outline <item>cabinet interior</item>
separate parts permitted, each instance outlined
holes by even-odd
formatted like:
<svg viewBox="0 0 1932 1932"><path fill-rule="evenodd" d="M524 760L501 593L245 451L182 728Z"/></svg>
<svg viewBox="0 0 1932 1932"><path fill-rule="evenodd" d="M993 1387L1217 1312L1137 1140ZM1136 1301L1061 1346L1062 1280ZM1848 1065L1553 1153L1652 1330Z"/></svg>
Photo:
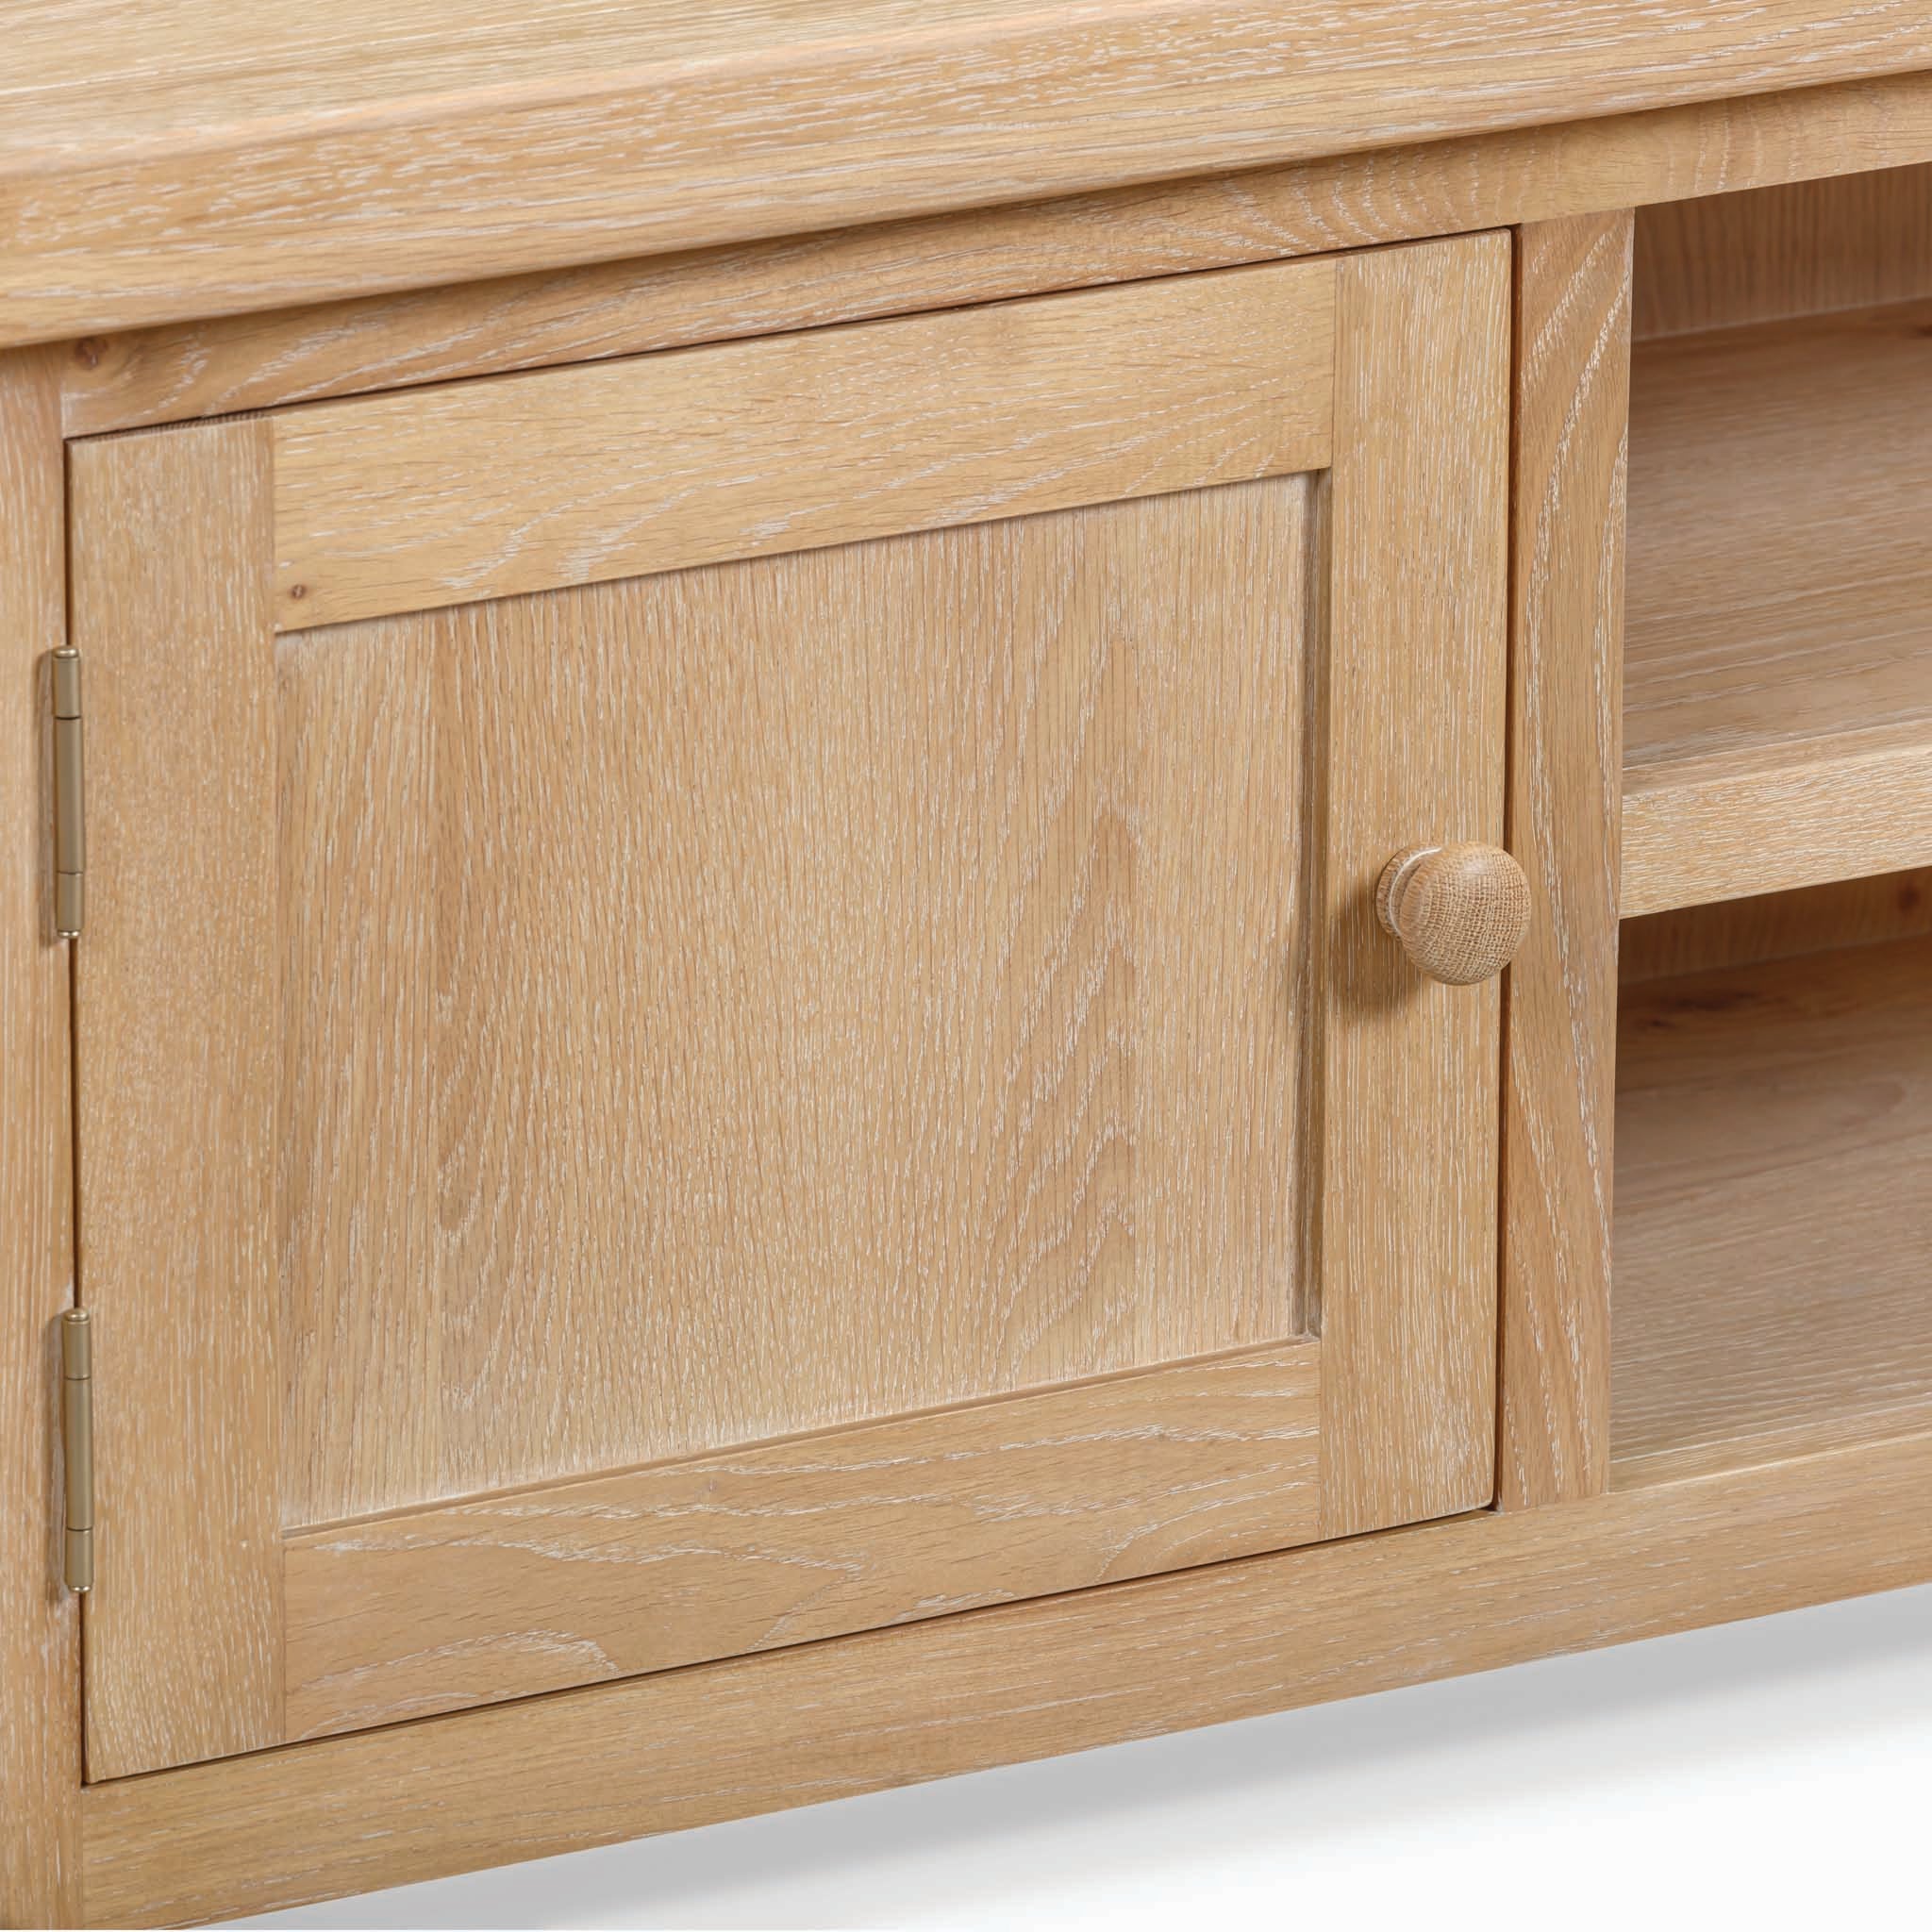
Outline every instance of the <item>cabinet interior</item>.
<svg viewBox="0 0 1932 1932"><path fill-rule="evenodd" d="M1624 913L1621 945L1615 1161L1612 1453L1625 1486L1912 1432L1932 1416L1932 168L1920 166L1641 209L1635 233L1624 684Z"/></svg>
<svg viewBox="0 0 1932 1932"><path fill-rule="evenodd" d="M1756 802L1790 845L1830 844L1834 819L1867 777L1884 784L1932 753L1932 167L1912 167L1641 209L1636 229L1625 640L1626 887L1634 867L1645 881L1633 896L1639 910L1843 875L1832 857L1767 879L1755 833L1740 833L1731 879L1713 798L1735 825ZM1848 869L1870 845L1842 839ZM1916 862L1916 853L1892 848L1880 864ZM1695 881L1672 891L1671 871Z"/></svg>
<svg viewBox="0 0 1932 1932"><path fill-rule="evenodd" d="M1616 1136L1613 1450L1622 1481L1782 1457L1926 1427L1932 1418L1932 868L1626 921L1623 933Z"/></svg>

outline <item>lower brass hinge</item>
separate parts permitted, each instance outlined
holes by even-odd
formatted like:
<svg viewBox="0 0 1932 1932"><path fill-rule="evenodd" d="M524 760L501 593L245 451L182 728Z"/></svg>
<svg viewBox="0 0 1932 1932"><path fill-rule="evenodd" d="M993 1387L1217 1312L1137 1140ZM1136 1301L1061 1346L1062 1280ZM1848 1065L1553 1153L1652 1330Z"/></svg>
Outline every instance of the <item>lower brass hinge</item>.
<svg viewBox="0 0 1932 1932"><path fill-rule="evenodd" d="M55 850L54 926L58 938L74 939L80 935L84 920L85 829L80 652L72 646L62 646L52 653L53 719L54 838Z"/></svg>
<svg viewBox="0 0 1932 1932"><path fill-rule="evenodd" d="M85 1593L92 1588L94 1569L91 1317L85 1309L71 1309L61 1317L63 1458L65 1467L65 1527L64 1583L75 1593Z"/></svg>

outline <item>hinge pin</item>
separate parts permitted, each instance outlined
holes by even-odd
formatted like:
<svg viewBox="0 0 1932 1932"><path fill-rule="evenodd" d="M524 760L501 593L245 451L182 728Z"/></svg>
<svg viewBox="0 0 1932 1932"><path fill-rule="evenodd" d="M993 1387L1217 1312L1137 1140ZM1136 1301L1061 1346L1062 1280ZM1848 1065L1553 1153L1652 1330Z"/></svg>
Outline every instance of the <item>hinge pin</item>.
<svg viewBox="0 0 1932 1932"><path fill-rule="evenodd" d="M78 938L84 921L85 819L80 653L74 646L63 646L53 651L53 763L55 804L55 929L58 938Z"/></svg>
<svg viewBox="0 0 1932 1932"><path fill-rule="evenodd" d="M65 1533L64 1581L69 1591L83 1594L92 1588L94 1572L91 1319L87 1309L71 1309L60 1317L63 1396L63 1444L65 1474Z"/></svg>

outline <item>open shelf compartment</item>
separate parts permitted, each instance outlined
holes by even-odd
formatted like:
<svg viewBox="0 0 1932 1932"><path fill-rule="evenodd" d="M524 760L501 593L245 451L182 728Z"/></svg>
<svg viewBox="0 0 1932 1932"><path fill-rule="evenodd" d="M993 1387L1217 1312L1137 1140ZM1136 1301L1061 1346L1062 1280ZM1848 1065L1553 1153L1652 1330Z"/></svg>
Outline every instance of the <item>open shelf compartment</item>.
<svg viewBox="0 0 1932 1932"><path fill-rule="evenodd" d="M1628 915L1890 871L1932 860L1932 300L1919 297L1641 339L1633 347L1625 638L1624 908ZM1827 271L1809 258L1834 235L1833 208L1807 203L1809 229L1788 234L1767 225L1796 205L1770 200L1749 210L1707 209L1696 264L1674 272L1722 284L1781 245L1790 301L1825 301L1848 288L1843 240ZM1893 283L1932 289L1932 225L1924 171L1904 171L1889 193L1894 227L1861 210L1871 249L1890 248ZM1652 311L1675 300L1701 320L1726 306L1700 289L1697 300L1652 291ZM1761 274L1748 295L1760 308L1767 299Z"/></svg>
<svg viewBox="0 0 1932 1932"><path fill-rule="evenodd" d="M1932 873L1877 881L1817 917L1816 894L1795 894L1702 914L1723 929L1705 933L1679 914L1676 933L1630 928L1620 1024L1616 1144L1613 1447L1620 1483L1760 1461L1883 1436L1932 1430ZM1712 968L1641 976L1724 944L1762 950L1804 943L1840 913L1848 932L1888 924L1902 936Z"/></svg>

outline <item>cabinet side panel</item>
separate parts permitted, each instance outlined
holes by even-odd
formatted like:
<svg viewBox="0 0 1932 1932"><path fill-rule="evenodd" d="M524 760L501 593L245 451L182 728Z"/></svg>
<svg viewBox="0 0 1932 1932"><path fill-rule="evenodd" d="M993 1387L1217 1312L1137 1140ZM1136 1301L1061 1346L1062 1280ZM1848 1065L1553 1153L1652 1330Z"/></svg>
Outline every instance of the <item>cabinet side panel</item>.
<svg viewBox="0 0 1932 1932"><path fill-rule="evenodd" d="M1329 990L1322 1074L1324 1178L1320 1235L1324 1388L1324 1534L1341 1536L1484 1504L1492 1491L1499 985L1452 988L1423 978L1377 924L1372 900L1380 867L1403 845L1437 839L1501 840L1504 777L1509 241L1487 236L1386 251L1339 266L1331 528L1324 941Z"/></svg>
<svg viewBox="0 0 1932 1932"><path fill-rule="evenodd" d="M0 357L0 1227L6 1228L7 1262L0 1270L0 1926L71 1924L79 1917L77 1822L80 1777L78 1613L60 1581L56 1319L72 1299L68 948L52 939L46 891L45 654L65 641L62 466L57 365L49 351Z"/></svg>
<svg viewBox="0 0 1932 1932"><path fill-rule="evenodd" d="M1509 843L1531 880L1533 921L1507 981L1498 1497L1507 1507L1598 1494L1607 1480L1610 1257L1610 1150L1613 1109L1621 772L1623 551L1630 325L1631 218L1614 214L1531 225L1519 237L1515 396Z"/></svg>
<svg viewBox="0 0 1932 1932"><path fill-rule="evenodd" d="M280 1581L276 1483L280 1404L272 1245L275 1027L273 705L266 569L271 553L267 429L242 422L73 446L74 632L88 659L91 908L76 974L81 1228L95 1341L99 1561L88 1615L88 1771L98 1779L261 1746L281 1738Z"/></svg>

